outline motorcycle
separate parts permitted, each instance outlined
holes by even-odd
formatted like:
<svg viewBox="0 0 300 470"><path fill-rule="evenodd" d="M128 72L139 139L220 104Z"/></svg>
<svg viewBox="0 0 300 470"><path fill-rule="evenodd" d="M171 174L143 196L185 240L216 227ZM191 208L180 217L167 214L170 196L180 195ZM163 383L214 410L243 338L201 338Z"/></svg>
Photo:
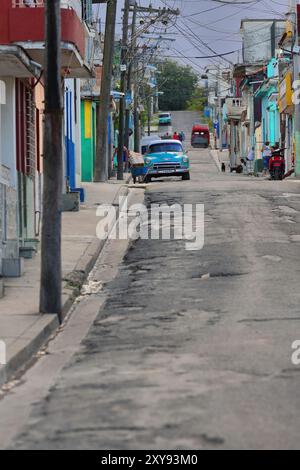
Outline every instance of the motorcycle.
<svg viewBox="0 0 300 470"><path fill-rule="evenodd" d="M285 172L285 164L284 153L284 149L275 149L277 150L273 150L271 157L269 161L269 167L270 175L272 180L282 180L284 176Z"/></svg>

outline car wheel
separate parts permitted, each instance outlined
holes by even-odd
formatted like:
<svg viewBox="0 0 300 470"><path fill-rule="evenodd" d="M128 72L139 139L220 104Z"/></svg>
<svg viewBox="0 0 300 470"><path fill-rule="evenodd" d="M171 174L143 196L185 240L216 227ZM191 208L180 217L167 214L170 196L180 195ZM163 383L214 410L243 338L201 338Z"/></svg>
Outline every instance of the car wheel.
<svg viewBox="0 0 300 470"><path fill-rule="evenodd" d="M183 173L182 180L187 181L185 180L190 180L190 173L189 172L184 174Z"/></svg>
<svg viewBox="0 0 300 470"><path fill-rule="evenodd" d="M145 178L144 182L146 183L150 183L151 181L151 176L147 175Z"/></svg>

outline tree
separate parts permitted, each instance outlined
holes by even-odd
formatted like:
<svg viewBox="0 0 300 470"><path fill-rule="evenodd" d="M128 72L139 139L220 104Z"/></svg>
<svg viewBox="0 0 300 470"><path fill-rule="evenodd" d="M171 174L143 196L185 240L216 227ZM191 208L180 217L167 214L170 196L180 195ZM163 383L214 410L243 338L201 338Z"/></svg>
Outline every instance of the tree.
<svg viewBox="0 0 300 470"><path fill-rule="evenodd" d="M187 109L191 111L203 111L207 101L206 92L205 88L197 87L194 92L191 98L188 102L187 105Z"/></svg>
<svg viewBox="0 0 300 470"><path fill-rule="evenodd" d="M108 161L109 152L108 151L108 130L107 121L109 114L112 76L114 49L115 30L117 6L117 0L108 0L107 5L105 35L101 84L101 88L99 110L97 122L97 132L98 136L97 141L97 146L95 168L95 173L94 182L102 182L107 180L109 176L111 162Z"/></svg>
<svg viewBox="0 0 300 470"><path fill-rule="evenodd" d="M159 96L159 106L161 110L183 110L187 109L188 102L190 101L197 87L198 81L198 77L191 67L179 65L179 64L170 60L166 60L159 68L160 73L158 77L158 90L164 94Z"/></svg>

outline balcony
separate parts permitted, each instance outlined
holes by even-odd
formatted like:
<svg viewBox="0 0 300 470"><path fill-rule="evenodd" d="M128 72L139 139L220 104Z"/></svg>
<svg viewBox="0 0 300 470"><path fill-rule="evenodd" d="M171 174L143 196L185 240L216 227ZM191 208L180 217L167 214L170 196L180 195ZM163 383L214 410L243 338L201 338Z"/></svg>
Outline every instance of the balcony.
<svg viewBox="0 0 300 470"><path fill-rule="evenodd" d="M242 115L247 109L247 107L245 106L242 98L226 98L225 103L226 103L227 113L228 119L240 120Z"/></svg>
<svg viewBox="0 0 300 470"><path fill-rule="evenodd" d="M0 23L0 44L5 45L18 44L25 50L32 60L44 67L44 47L45 29L44 10L45 0L0 0L0 8L1 12ZM86 41L89 37L89 31L86 24L82 19L84 8L81 0L62 0L61 5L61 25L62 43L61 47L62 57L62 74L68 78L76 77L81 78L86 78L91 76L91 71L85 62L85 47Z"/></svg>

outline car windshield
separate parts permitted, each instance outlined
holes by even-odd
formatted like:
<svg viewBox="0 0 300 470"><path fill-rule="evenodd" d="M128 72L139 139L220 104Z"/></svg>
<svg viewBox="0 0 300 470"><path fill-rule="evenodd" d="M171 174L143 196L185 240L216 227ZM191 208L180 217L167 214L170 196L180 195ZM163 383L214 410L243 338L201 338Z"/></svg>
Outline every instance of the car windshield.
<svg viewBox="0 0 300 470"><path fill-rule="evenodd" d="M163 118L168 118L171 116L168 114L160 114L160 116L158 117Z"/></svg>
<svg viewBox="0 0 300 470"><path fill-rule="evenodd" d="M174 152L179 153L183 152L183 150L182 145L178 142L179 143L173 142L175 143L162 143L154 144L149 146L149 154L156 153Z"/></svg>

